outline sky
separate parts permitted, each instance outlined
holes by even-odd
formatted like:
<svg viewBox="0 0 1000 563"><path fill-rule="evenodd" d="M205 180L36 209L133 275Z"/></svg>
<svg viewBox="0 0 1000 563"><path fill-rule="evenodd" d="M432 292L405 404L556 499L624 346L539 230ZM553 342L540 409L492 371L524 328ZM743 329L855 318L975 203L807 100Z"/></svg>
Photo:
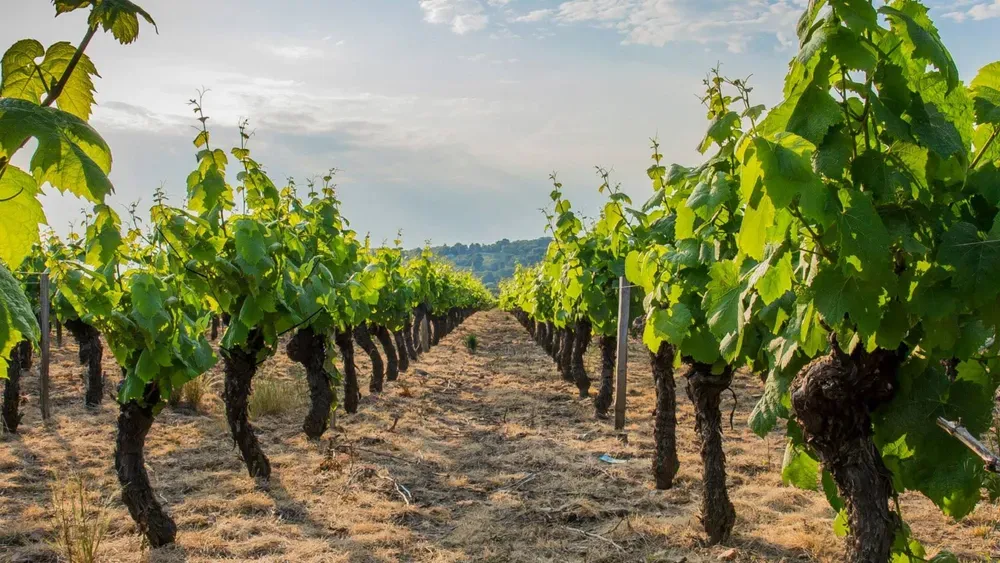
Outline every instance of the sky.
<svg viewBox="0 0 1000 563"><path fill-rule="evenodd" d="M708 124L699 99L705 74L716 64L730 77L751 77L753 102L771 106L779 101L783 75L796 50L795 24L807 0L282 0L147 0L138 2L154 16L158 28L144 27L136 44L121 46L109 35L97 36L87 51L101 74L92 124L110 144L114 156L112 205L121 210L135 200L148 209L154 190L162 186L175 204L182 204L186 177L195 166L195 119L188 102L202 89L214 146L230 147L238 142L237 123L247 117L254 132L250 148L277 183L293 177L299 185L335 167L343 211L360 234L370 233L376 243L393 240L401 228L407 247L542 237L551 173L556 172L575 208L590 217L597 214L602 198L594 166L612 169L612 177L639 203L652 193L645 171L650 162L649 138L658 137L667 162L699 163L696 147ZM1000 0L929 0L931 12L966 81L1000 54ZM0 20L0 45L31 37L45 43L81 40L86 26L83 12L55 17L49 0L19 0ZM86 204L48 189L43 203L51 226L64 233Z"/></svg>

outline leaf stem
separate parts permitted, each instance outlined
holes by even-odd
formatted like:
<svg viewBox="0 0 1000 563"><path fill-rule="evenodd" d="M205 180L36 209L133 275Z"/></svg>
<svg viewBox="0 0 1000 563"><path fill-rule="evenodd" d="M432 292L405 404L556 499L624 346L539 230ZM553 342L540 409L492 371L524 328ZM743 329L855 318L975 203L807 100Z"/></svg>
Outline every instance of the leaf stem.
<svg viewBox="0 0 1000 563"><path fill-rule="evenodd" d="M97 29L96 25L89 27L87 32L77 49L61 77L42 102L42 107L48 107L52 105L61 94L82 57L90 42L96 33Z"/></svg>
<svg viewBox="0 0 1000 563"><path fill-rule="evenodd" d="M975 168L983 157L990 146L996 139L1000 133L1000 126L994 126L993 132L984 145L980 150L973 161L970 165L970 169Z"/></svg>

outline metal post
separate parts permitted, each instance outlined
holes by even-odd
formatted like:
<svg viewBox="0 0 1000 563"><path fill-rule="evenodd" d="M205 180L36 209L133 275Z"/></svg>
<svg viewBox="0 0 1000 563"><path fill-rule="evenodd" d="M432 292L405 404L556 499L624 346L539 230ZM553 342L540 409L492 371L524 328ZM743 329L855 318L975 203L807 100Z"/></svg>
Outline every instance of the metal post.
<svg viewBox="0 0 1000 563"><path fill-rule="evenodd" d="M46 272L41 274L40 283L40 313L39 317L41 334L40 348L41 354L41 359L39 367L40 385L40 407L43 420L47 420L51 417L49 395L50 331L50 307L49 274Z"/></svg>
<svg viewBox="0 0 1000 563"><path fill-rule="evenodd" d="M625 426L627 379L628 333L629 322L630 288L625 277L621 276L619 280L619 297L617 343L615 422L615 431L622 432Z"/></svg>

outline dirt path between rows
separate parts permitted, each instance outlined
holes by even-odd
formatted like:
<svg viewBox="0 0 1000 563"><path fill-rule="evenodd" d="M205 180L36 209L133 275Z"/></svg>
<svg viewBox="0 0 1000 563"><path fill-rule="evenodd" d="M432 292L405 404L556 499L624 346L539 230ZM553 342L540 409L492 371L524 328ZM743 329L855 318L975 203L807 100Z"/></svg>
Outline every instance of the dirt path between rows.
<svg viewBox="0 0 1000 563"><path fill-rule="evenodd" d="M550 361L509 314L493 311L476 314L378 396L365 395L359 415L339 415L336 427L317 442L306 439L300 428L306 407L301 403L285 415L260 417L255 422L275 475L266 490L249 479L227 432L222 404L213 394L201 412L167 408L156 421L147 442L147 463L155 489L179 526L177 545L155 551L144 547L118 497L112 463L116 408L110 400L95 414L85 410L75 346L68 344L54 353L54 421L44 427L37 415L35 375L26 376L27 406L21 434L0 438L0 561L53 561L50 492L53 477L84 476L95 490L111 499L112 523L101 561L199 562L225 560L320 561L715 561L732 548L735 561L840 561L841 542L831 533L832 512L822 494L782 487L780 477L783 442L781 430L762 440L747 431L745 422L761 390L760 382L742 375L735 384L734 428L725 435L731 493L739 518L729 546L704 548L697 518L700 495L700 466L690 404L679 385L678 439L682 464L674 490L654 491L651 479L653 389L646 353L638 342L631 345L628 444L618 443L611 421L595 419L590 401L576 399L576 389L560 379ZM980 561L997 551L997 507L985 505L961 524L950 523L927 500L906 495L903 511L917 536L934 552L943 547ZM306 394L302 370L282 356L266 363L259 377L279 378ZM469 332L478 335L479 350L471 355L462 342ZM591 376L599 371L595 345L586 356ZM611 465L598 459L604 453L626 462ZM367 375L368 366L359 354L359 373ZM105 373L118 373L106 357ZM728 393L722 408L734 407Z"/></svg>

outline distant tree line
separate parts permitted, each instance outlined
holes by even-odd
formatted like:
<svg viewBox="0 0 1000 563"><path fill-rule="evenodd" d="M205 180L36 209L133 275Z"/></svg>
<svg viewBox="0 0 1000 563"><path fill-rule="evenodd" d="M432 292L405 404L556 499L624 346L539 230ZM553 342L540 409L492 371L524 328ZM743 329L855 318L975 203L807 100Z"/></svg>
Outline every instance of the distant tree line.
<svg viewBox="0 0 1000 563"><path fill-rule="evenodd" d="M492 244L483 244L475 243L469 244L459 243L434 247L431 249L434 254L452 262L456 267L469 270L479 277L490 290L496 291L499 281L512 276L516 264L529 266L540 263L551 240L548 236L539 239L512 241L504 239ZM419 251L412 250L407 253L413 255Z"/></svg>

